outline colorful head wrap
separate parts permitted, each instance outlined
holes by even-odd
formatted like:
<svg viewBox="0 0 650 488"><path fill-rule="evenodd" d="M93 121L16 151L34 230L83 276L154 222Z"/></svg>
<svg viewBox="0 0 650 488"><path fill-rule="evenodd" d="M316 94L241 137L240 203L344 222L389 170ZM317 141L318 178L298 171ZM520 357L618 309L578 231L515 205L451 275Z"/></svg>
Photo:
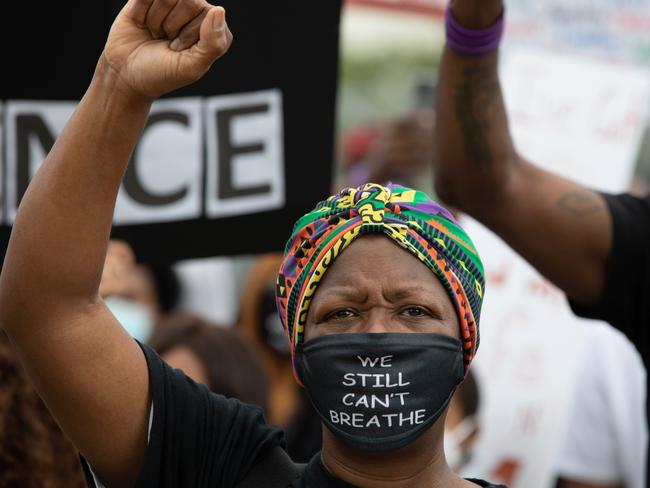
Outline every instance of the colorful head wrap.
<svg viewBox="0 0 650 488"><path fill-rule="evenodd" d="M278 310L290 342L293 358L297 345L303 341L306 321L311 302L320 281L331 264L341 252L357 238L365 234L384 234L416 256L437 276L449 295L459 319L465 371L467 372L479 343L478 324L485 282L482 263L470 239L451 214L420 191L391 184L384 186L368 183L356 188L347 188L316 205L315 209L298 220L286 245L277 280L276 297Z"/></svg>

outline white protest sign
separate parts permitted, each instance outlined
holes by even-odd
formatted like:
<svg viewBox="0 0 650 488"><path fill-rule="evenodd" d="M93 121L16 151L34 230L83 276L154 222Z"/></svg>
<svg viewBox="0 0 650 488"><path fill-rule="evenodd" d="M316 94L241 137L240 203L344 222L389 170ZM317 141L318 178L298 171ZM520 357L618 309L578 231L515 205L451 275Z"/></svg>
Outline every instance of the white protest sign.
<svg viewBox="0 0 650 488"><path fill-rule="evenodd" d="M519 48L506 51L501 73L503 91L510 119L512 134L519 152L542 167L595 188L606 191L617 191L627 188L634 169L635 160L646 121L650 95L650 71L615 62L597 61L575 55L568 55L555 51L530 48Z"/></svg>
<svg viewBox="0 0 650 488"><path fill-rule="evenodd" d="M573 315L563 294L549 283L493 233L470 218L462 217L462 223L478 248L486 267L487 287L481 322L481 346L474 365L482 388L482 431L473 460L462 473L507 484L511 488L551 488L555 481L557 456L565 433L572 394L580 366L587 359L584 346L592 324ZM650 84L647 72L622 65L600 62L533 49L523 48L505 53L501 76L513 136L519 152L542 167L580 182L592 188L614 192L625 190L630 182L650 99ZM549 252L553 252L553 240L549 235Z"/></svg>
<svg viewBox="0 0 650 488"><path fill-rule="evenodd" d="M506 40L522 44L549 47L602 56L614 59L645 63L650 59L650 38L647 33L650 25L650 0L546 0L542 2L535 0L509 0L506 4L507 25Z"/></svg>

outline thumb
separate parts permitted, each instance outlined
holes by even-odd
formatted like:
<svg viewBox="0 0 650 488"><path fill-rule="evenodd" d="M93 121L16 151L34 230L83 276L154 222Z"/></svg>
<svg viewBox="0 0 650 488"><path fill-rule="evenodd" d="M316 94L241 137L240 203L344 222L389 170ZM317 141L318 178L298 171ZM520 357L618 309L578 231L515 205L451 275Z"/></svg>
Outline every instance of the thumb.
<svg viewBox="0 0 650 488"><path fill-rule="evenodd" d="M227 52L233 37L227 25L225 8L219 6L215 6L210 9L201 24L200 29L199 40L191 49L193 57L201 58L204 63L210 64Z"/></svg>

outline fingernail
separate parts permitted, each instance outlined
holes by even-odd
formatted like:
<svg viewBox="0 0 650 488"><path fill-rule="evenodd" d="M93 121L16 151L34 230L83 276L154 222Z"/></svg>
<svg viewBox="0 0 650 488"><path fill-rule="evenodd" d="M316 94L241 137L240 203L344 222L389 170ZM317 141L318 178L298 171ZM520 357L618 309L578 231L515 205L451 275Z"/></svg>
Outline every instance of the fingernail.
<svg viewBox="0 0 650 488"><path fill-rule="evenodd" d="M179 50L180 46L181 43L179 38L177 37L169 44L170 49L177 51Z"/></svg>

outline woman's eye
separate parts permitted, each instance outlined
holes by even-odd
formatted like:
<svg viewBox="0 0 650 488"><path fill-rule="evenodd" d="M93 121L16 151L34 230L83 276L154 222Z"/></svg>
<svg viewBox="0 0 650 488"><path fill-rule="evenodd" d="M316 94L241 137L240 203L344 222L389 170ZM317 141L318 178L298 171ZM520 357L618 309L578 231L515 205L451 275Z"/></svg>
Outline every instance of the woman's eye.
<svg viewBox="0 0 650 488"><path fill-rule="evenodd" d="M409 307L404 310L404 313L408 315L410 317L420 317L429 315L427 311L424 308L420 307Z"/></svg>
<svg viewBox="0 0 650 488"><path fill-rule="evenodd" d="M346 319L354 316L355 315L353 311L349 309L340 309L342 310L337 310L329 314L327 317L328 320L337 320Z"/></svg>

